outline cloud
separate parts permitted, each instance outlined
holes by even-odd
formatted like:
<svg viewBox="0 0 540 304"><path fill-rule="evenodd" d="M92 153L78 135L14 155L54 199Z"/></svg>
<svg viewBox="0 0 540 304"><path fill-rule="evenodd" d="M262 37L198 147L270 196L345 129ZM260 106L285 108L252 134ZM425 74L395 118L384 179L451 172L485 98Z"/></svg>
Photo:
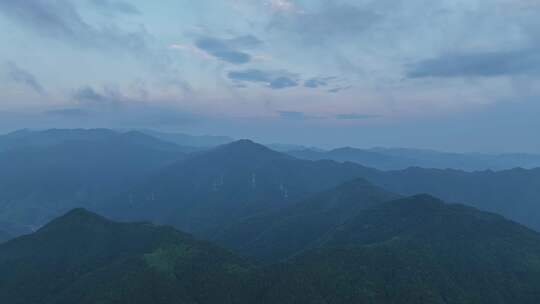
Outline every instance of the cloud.
<svg viewBox="0 0 540 304"><path fill-rule="evenodd" d="M317 89L315 88L327 87L338 82L338 78L333 76L331 77L315 77L308 79L304 82L304 87L308 88Z"/></svg>
<svg viewBox="0 0 540 304"><path fill-rule="evenodd" d="M279 111L278 113L280 117L280 118L290 120L303 120L308 118L303 112L293 111Z"/></svg>
<svg viewBox="0 0 540 304"><path fill-rule="evenodd" d="M328 117L324 116L316 116L308 115L303 112L297 111L278 111L279 118L286 120L308 120L321 119L325 119Z"/></svg>
<svg viewBox="0 0 540 304"><path fill-rule="evenodd" d="M327 91L330 93L338 93L342 91L347 90L353 87L349 85L350 86L340 86L332 88Z"/></svg>
<svg viewBox="0 0 540 304"><path fill-rule="evenodd" d="M202 50L216 58L221 60L227 62L235 64L242 64L247 63L251 60L251 56L249 54L231 49L225 44L220 40L212 38L204 38L196 41L196 47Z"/></svg>
<svg viewBox="0 0 540 304"><path fill-rule="evenodd" d="M206 36L198 38L195 42L195 47L220 60L234 64L244 64L249 62L253 59L251 55L241 50L244 48L251 48L256 47L262 44L262 41L252 35L242 36L230 39L220 39Z"/></svg>
<svg viewBox="0 0 540 304"><path fill-rule="evenodd" d="M340 114L336 115L336 118L342 120L363 120L368 119L377 118L381 117L379 115L365 114L352 113L349 113L345 114Z"/></svg>
<svg viewBox="0 0 540 304"><path fill-rule="evenodd" d="M57 116L64 116L64 118L72 118L80 114L87 113L92 115L87 115L88 119L95 120L100 119L106 122L107 125L123 126L174 126L192 123L201 119L199 115L162 103L169 100L163 100L150 96L147 92L143 92L139 89L124 92L114 86L108 85L99 90L89 86L84 86L73 91L71 96L73 100L78 101L78 107L74 109L58 110L56 112Z"/></svg>
<svg viewBox="0 0 540 304"><path fill-rule="evenodd" d="M98 92L93 88L89 86L85 86L78 89L73 92L72 97L75 100L83 104L101 105L110 104L116 104L126 99L118 90L110 88L104 88L104 92Z"/></svg>
<svg viewBox="0 0 540 304"><path fill-rule="evenodd" d="M139 9L134 5L128 2L119 0L89 0L93 5L101 10L106 13L119 13L131 15L140 15L141 13Z"/></svg>
<svg viewBox="0 0 540 304"><path fill-rule="evenodd" d="M289 0L270 0L265 3L274 11L279 12L295 12L300 11L298 7L293 1Z"/></svg>
<svg viewBox="0 0 540 304"><path fill-rule="evenodd" d="M275 79L271 80L269 87L273 89L280 89L298 86L298 82L288 77L283 76Z"/></svg>
<svg viewBox="0 0 540 304"><path fill-rule="evenodd" d="M126 32L115 26L111 26L100 28L91 25L83 20L76 7L70 2L66 0L57 0L53 1L43 0L22 1L4 0L0 0L0 12L17 24L39 35L57 39L76 46L103 49L116 49L136 51L148 50L147 42L149 35L144 31ZM102 3L117 3L106 1Z"/></svg>
<svg viewBox="0 0 540 304"><path fill-rule="evenodd" d="M530 74L536 74L540 73L540 50L528 50L497 52L454 54L444 55L437 58L421 61L414 64L408 68L407 75L410 78L437 77L492 77L509 75Z"/></svg>
<svg viewBox="0 0 540 304"><path fill-rule="evenodd" d="M34 75L28 71L18 66L15 62L10 61L3 64L3 69L8 79L13 82L23 85L31 89L37 93L41 95L45 94L45 90L43 87Z"/></svg>
<svg viewBox="0 0 540 304"><path fill-rule="evenodd" d="M64 109L50 110L45 112L46 115L55 117L70 118L77 119L82 118L86 118L90 116L90 112L87 111L82 109L76 108L68 108Z"/></svg>
<svg viewBox="0 0 540 304"><path fill-rule="evenodd" d="M246 82L259 83L263 83L268 87L272 89L283 89L287 88L296 87L299 85L298 75L285 71L268 71L256 69L247 69L249 70L236 71L232 71L227 74L229 79L238 83Z"/></svg>
<svg viewBox="0 0 540 304"><path fill-rule="evenodd" d="M143 67L147 69L163 82L170 80L176 82L184 82L175 60L165 47L160 46L158 39L149 33L143 25L123 22L121 27L113 18L107 18L106 24L87 22L80 13L76 5L83 1L59 0L38 0L24 1L0 0L0 14L4 16L15 25L33 34L37 37L59 41L73 48L74 52L88 49L108 54L104 56L117 56L125 54L131 56ZM122 9L124 13L131 10L128 5L121 5L126 1L114 0L96 2L102 5L100 9L106 11L117 12ZM50 46L46 44L42 48L46 49ZM97 20L101 18L89 19L87 20Z"/></svg>
<svg viewBox="0 0 540 304"><path fill-rule="evenodd" d="M357 35L365 30L381 18L374 12L349 3L338 3L335 1L323 1L322 5L318 6L314 9L295 9L296 14L276 14L270 28L279 29L288 32L293 32L301 36L304 42L315 43L319 43L329 39L338 38L352 34ZM282 1L285 3L293 3L289 1Z"/></svg>
<svg viewBox="0 0 540 304"><path fill-rule="evenodd" d="M326 86L328 85L328 80L325 78L313 78L306 80L304 83L304 87L311 88L316 88Z"/></svg>

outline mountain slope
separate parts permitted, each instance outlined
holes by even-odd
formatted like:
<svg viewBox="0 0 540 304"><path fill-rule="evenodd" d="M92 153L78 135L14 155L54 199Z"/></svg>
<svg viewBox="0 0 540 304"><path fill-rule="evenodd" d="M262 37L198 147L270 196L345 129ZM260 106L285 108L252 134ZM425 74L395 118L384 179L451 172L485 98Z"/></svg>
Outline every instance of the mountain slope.
<svg viewBox="0 0 540 304"><path fill-rule="evenodd" d="M169 166L143 183L119 196L115 196L99 209L112 218L131 220L150 220L173 225L181 229L205 238L211 238L223 228L253 216L277 211L322 191L330 189L348 180L362 178L377 186L394 193L407 196L419 193L428 193L449 202L466 204L484 210L498 213L540 231L540 169L516 169L498 172L488 171L468 172L464 171L414 168L398 171L380 171L349 162L339 163L332 161L310 161L297 159L271 150L249 141L240 141L205 152L198 153L181 162Z"/></svg>
<svg viewBox="0 0 540 304"><path fill-rule="evenodd" d="M457 170L447 170L411 168L406 170L385 172L381 172L363 177L371 182L390 191L405 195L413 195L419 193L428 193L449 202L466 204L483 210L497 213L534 229L540 232L540 169L515 169L495 172L489 171L466 172Z"/></svg>
<svg viewBox="0 0 540 304"><path fill-rule="evenodd" d="M196 241L189 236L167 227L160 227L149 224L126 224L112 222L82 209L77 209L55 220L34 234L13 240L0 246L0 302L16 304L84 303L217 303L225 299L235 299L237 303L246 303L241 299L250 292L240 290L251 270L251 266L235 256L208 243Z"/></svg>
<svg viewBox="0 0 540 304"><path fill-rule="evenodd" d="M10 239L11 239L11 234L10 236L7 232L1 231L0 232L0 243L2 243Z"/></svg>
<svg viewBox="0 0 540 304"><path fill-rule="evenodd" d="M141 180L159 168L186 156L175 145L159 141L142 134L127 133L121 134L100 130L99 135L106 132L106 136L95 138L93 130L86 133L79 131L75 132L82 139L61 141L43 146L21 146L0 152L0 215L0 222L10 223L17 230L32 230L66 211L75 207L91 207L95 202L129 187ZM47 142L50 136L49 132L44 132L45 139L40 139ZM19 234L16 230L10 232L15 235ZM40 137L32 133L34 137ZM60 131L49 131L55 133Z"/></svg>
<svg viewBox="0 0 540 304"><path fill-rule="evenodd" d="M301 160L276 152L247 140L243 140L219 147L210 151L200 153L166 168L152 178L128 192L107 202L103 207L103 213L114 218L132 220L150 220L155 222L169 224L199 236L210 237L227 225L253 215L279 210L313 194L336 186L359 175L359 171L368 170L360 166L349 166L328 161L314 162Z"/></svg>
<svg viewBox="0 0 540 304"><path fill-rule="evenodd" d="M180 133L172 133L160 132L152 130L141 130L140 132L144 133L156 138L183 146L193 147L201 149L205 149L214 147L230 143L234 141L232 138L224 136L213 136L209 135L197 136Z"/></svg>
<svg viewBox="0 0 540 304"><path fill-rule="evenodd" d="M0 303L37 304L101 303L105 304L234 303L338 304L353 303L443 303L447 304L470 303L537 303L540 299L540 235L499 216L458 205L447 205L427 195L423 195L367 206L324 235L306 251L285 263L261 268L254 267L229 252L205 242L200 242L171 228L142 223L134 224L113 222L81 209L74 210L50 223L34 234L18 238L0 245Z"/></svg>
<svg viewBox="0 0 540 304"><path fill-rule="evenodd" d="M276 212L258 215L248 218L241 222L231 225L218 234L215 240L219 243L232 248L243 254L265 262L272 262L287 258L304 250L319 238L356 215L366 208L398 198L398 196L376 187L363 180L354 180L340 185L333 189L325 191L310 198L282 209Z"/></svg>
<svg viewBox="0 0 540 304"><path fill-rule="evenodd" d="M506 220L499 216L460 205L447 205L430 196L422 195L385 203L367 209L320 239L312 251L295 259L286 266L289 276L282 279L294 284L300 282L312 284L328 303L525 303L537 303L540 299L540 235L522 226Z"/></svg>

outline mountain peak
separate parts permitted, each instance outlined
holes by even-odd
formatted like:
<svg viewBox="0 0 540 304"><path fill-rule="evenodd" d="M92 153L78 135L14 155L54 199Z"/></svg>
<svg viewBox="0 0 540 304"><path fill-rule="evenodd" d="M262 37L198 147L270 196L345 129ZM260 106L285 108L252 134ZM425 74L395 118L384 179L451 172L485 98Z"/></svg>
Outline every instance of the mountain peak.
<svg viewBox="0 0 540 304"><path fill-rule="evenodd" d="M63 217L77 217L81 218L90 217L100 217L100 216L84 208L76 208L67 212Z"/></svg>
<svg viewBox="0 0 540 304"><path fill-rule="evenodd" d="M256 157L260 158L262 156L266 158L286 158L290 157L286 155L273 150L261 144L251 141L253 140L244 139L220 146L213 151L234 155L242 157Z"/></svg>
<svg viewBox="0 0 540 304"><path fill-rule="evenodd" d="M222 147L233 147L238 148L243 147L245 148L250 147L254 147L265 148L269 150L271 150L270 149L249 139L239 139L241 140L234 141L228 144L223 145Z"/></svg>
<svg viewBox="0 0 540 304"><path fill-rule="evenodd" d="M139 131L134 130L119 134L120 138L126 139L132 141L130 142L136 143L151 144L155 146L165 147L178 147L176 144L165 141L163 141L157 138Z"/></svg>
<svg viewBox="0 0 540 304"><path fill-rule="evenodd" d="M72 229L75 227L89 226L100 225L107 225L113 222L97 214L82 208L76 208L57 218L49 223L43 227L40 231L46 231L58 229L58 228L63 229L63 228Z"/></svg>

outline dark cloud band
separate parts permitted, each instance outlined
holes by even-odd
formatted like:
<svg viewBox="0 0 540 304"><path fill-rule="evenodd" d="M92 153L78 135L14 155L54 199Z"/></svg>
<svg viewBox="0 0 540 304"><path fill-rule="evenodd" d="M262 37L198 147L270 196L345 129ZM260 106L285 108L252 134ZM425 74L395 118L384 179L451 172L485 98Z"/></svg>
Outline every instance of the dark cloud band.
<svg viewBox="0 0 540 304"><path fill-rule="evenodd" d="M242 82L263 83L268 87L272 89L283 89L288 88L295 87L299 86L298 75L284 71L267 71L255 69L249 69L247 70L237 71L233 71L229 72L227 76L231 80L238 82Z"/></svg>
<svg viewBox="0 0 540 304"><path fill-rule="evenodd" d="M409 78L440 77L492 77L509 75L528 74L536 74L540 73L540 50L535 49L527 50L504 52L494 52L467 54L454 54L437 57L438 58L421 61L409 67L407 74Z"/></svg>
<svg viewBox="0 0 540 304"><path fill-rule="evenodd" d="M212 37L201 37L195 41L195 46L199 49L216 58L223 61L234 64L244 64L249 62L252 60L252 56L246 52L241 49L243 49L255 47L263 43L257 38L248 34L248 36L242 36L230 39L220 39Z"/></svg>
<svg viewBox="0 0 540 304"><path fill-rule="evenodd" d="M3 67L4 72L9 80L16 83L21 84L33 90L39 94L44 94L45 90L44 88L33 74L26 70L18 66L15 62L9 61L4 64Z"/></svg>

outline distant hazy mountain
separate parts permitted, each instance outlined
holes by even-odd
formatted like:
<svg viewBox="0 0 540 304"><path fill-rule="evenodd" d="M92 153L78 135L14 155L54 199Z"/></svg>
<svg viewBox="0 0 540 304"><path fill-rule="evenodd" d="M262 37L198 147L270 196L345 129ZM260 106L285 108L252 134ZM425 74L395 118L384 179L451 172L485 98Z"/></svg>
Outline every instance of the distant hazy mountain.
<svg viewBox="0 0 540 304"><path fill-rule="evenodd" d="M515 168L519 167L524 168L533 168L540 167L540 155L528 154L508 154L494 155L475 153L448 153L429 150L408 149L396 148L384 148L360 149L347 147L328 151L315 150L311 149L298 149L286 152L289 154L298 158L312 160L318 160L325 159L346 162L346 161L358 163L362 165L383 170L398 170L415 167L447 169L448 168L468 171L485 170L502 170Z"/></svg>
<svg viewBox="0 0 540 304"><path fill-rule="evenodd" d="M139 185L109 200L98 209L113 218L129 220L150 220L173 225L188 232L204 237L212 237L224 227L251 216L279 210L324 190L328 190L348 180L362 178L388 191L403 195L413 195L419 193L428 193L450 202L467 204L484 210L498 213L540 231L540 169L527 170L517 169L497 172L487 171L469 173L464 171L413 168L405 170L384 172L362 166L351 162L341 163L330 161L310 161L297 159L274 151L250 141L244 140L225 145L209 151L199 153L165 168Z"/></svg>
<svg viewBox="0 0 540 304"><path fill-rule="evenodd" d="M117 133L108 129L54 129L39 131L24 129L3 135L0 135L0 151L9 149L25 147L44 147L53 146L67 141L82 140L90 142L106 140Z"/></svg>
<svg viewBox="0 0 540 304"><path fill-rule="evenodd" d="M208 243L198 241L171 228L144 224L128 224L112 222L82 209L75 210L55 220L32 235L21 237L0 245L0 302L14 304L89 304L100 303L104 304L237 303L339 304L354 303L434 303L461 304L522 303L531 304L540 302L540 235L499 216L458 205L447 205L430 196L422 195L384 203L370 204L323 235L303 253L284 263L261 267L255 267L233 254ZM344 191L352 190L350 202L357 192L360 205L364 197L358 188L345 186ZM310 230L300 221L291 230Z"/></svg>
<svg viewBox="0 0 540 304"><path fill-rule="evenodd" d="M516 169L501 171L480 171L471 173L457 170L448 170L412 168L404 170L385 172L379 172L375 175L371 172L363 177L375 184L388 190L404 195L413 195L419 193L427 193L441 198L448 202L463 203L484 210L497 213L534 229L540 232L540 169Z"/></svg>
<svg viewBox="0 0 540 304"><path fill-rule="evenodd" d="M288 144L273 143L271 144L266 144L264 145L273 150L280 152L297 151L302 150L321 151L325 151L319 149L313 148L309 148L305 146L300 145Z"/></svg>
<svg viewBox="0 0 540 304"><path fill-rule="evenodd" d="M197 235L207 237L220 230L223 226L248 216L279 209L320 191L334 187L359 175L358 171L364 169L359 166L350 166L329 161L315 162L300 160L271 150L263 146L247 140L241 140L209 151L196 154L166 168L145 182L129 191L106 202L101 210L106 214L118 219L137 220L149 220L161 223L171 224L181 229Z"/></svg>
<svg viewBox="0 0 540 304"><path fill-rule="evenodd" d="M141 132L162 140L174 143L181 146L200 148L208 148L215 147L221 145L230 143L235 140L231 138L226 136L217 136L205 135L199 136L191 135L180 133L171 133L161 132L152 130L142 129Z"/></svg>
<svg viewBox="0 0 540 304"><path fill-rule="evenodd" d="M106 130L50 130L41 132L22 131L17 135L8 135L9 140L0 139L2 143L11 142L8 149L0 151L0 223L12 223L10 233L17 235L24 231L29 231L38 227L47 221L72 208L83 206L90 207L97 201L129 187L146 177L159 168L186 156L179 147L173 144L161 141L141 133L133 132L121 134Z"/></svg>
<svg viewBox="0 0 540 304"><path fill-rule="evenodd" d="M4 150L20 148L26 148L30 147L37 148L49 147L68 142L78 141L91 142L101 142L119 138L122 140L129 140L133 143L160 149L167 149L180 150L184 152L190 152L196 149L192 147L179 145L153 137L142 132L136 131L118 132L108 129L63 129L33 130L23 129L0 136L0 152Z"/></svg>
<svg viewBox="0 0 540 304"><path fill-rule="evenodd" d="M277 211L253 216L223 229L214 239L225 246L233 248L243 254L265 262L274 262L290 257L303 251L321 237L357 215L364 210L378 204L398 198L398 195L393 194L374 186L363 180L354 180L340 185L333 189L322 192L310 198Z"/></svg>
<svg viewBox="0 0 540 304"><path fill-rule="evenodd" d="M113 218L131 220L151 220L172 225L199 236L212 237L224 228L252 216L275 212L346 181L361 178L390 192L405 195L428 193L449 202L462 203L500 214L540 231L540 169L515 169L495 172L481 171L469 173L464 171L414 168L385 172L369 168L350 162L340 163L328 160L318 161L301 160L269 149L249 141L239 141L185 157L183 148L139 132L118 133L106 130L51 130L42 132L22 131L0 138L1 143L11 142L8 148L0 152L0 223L9 224L9 230L0 225L0 229L15 236L32 231L50 219L74 207L85 207L102 211Z"/></svg>

